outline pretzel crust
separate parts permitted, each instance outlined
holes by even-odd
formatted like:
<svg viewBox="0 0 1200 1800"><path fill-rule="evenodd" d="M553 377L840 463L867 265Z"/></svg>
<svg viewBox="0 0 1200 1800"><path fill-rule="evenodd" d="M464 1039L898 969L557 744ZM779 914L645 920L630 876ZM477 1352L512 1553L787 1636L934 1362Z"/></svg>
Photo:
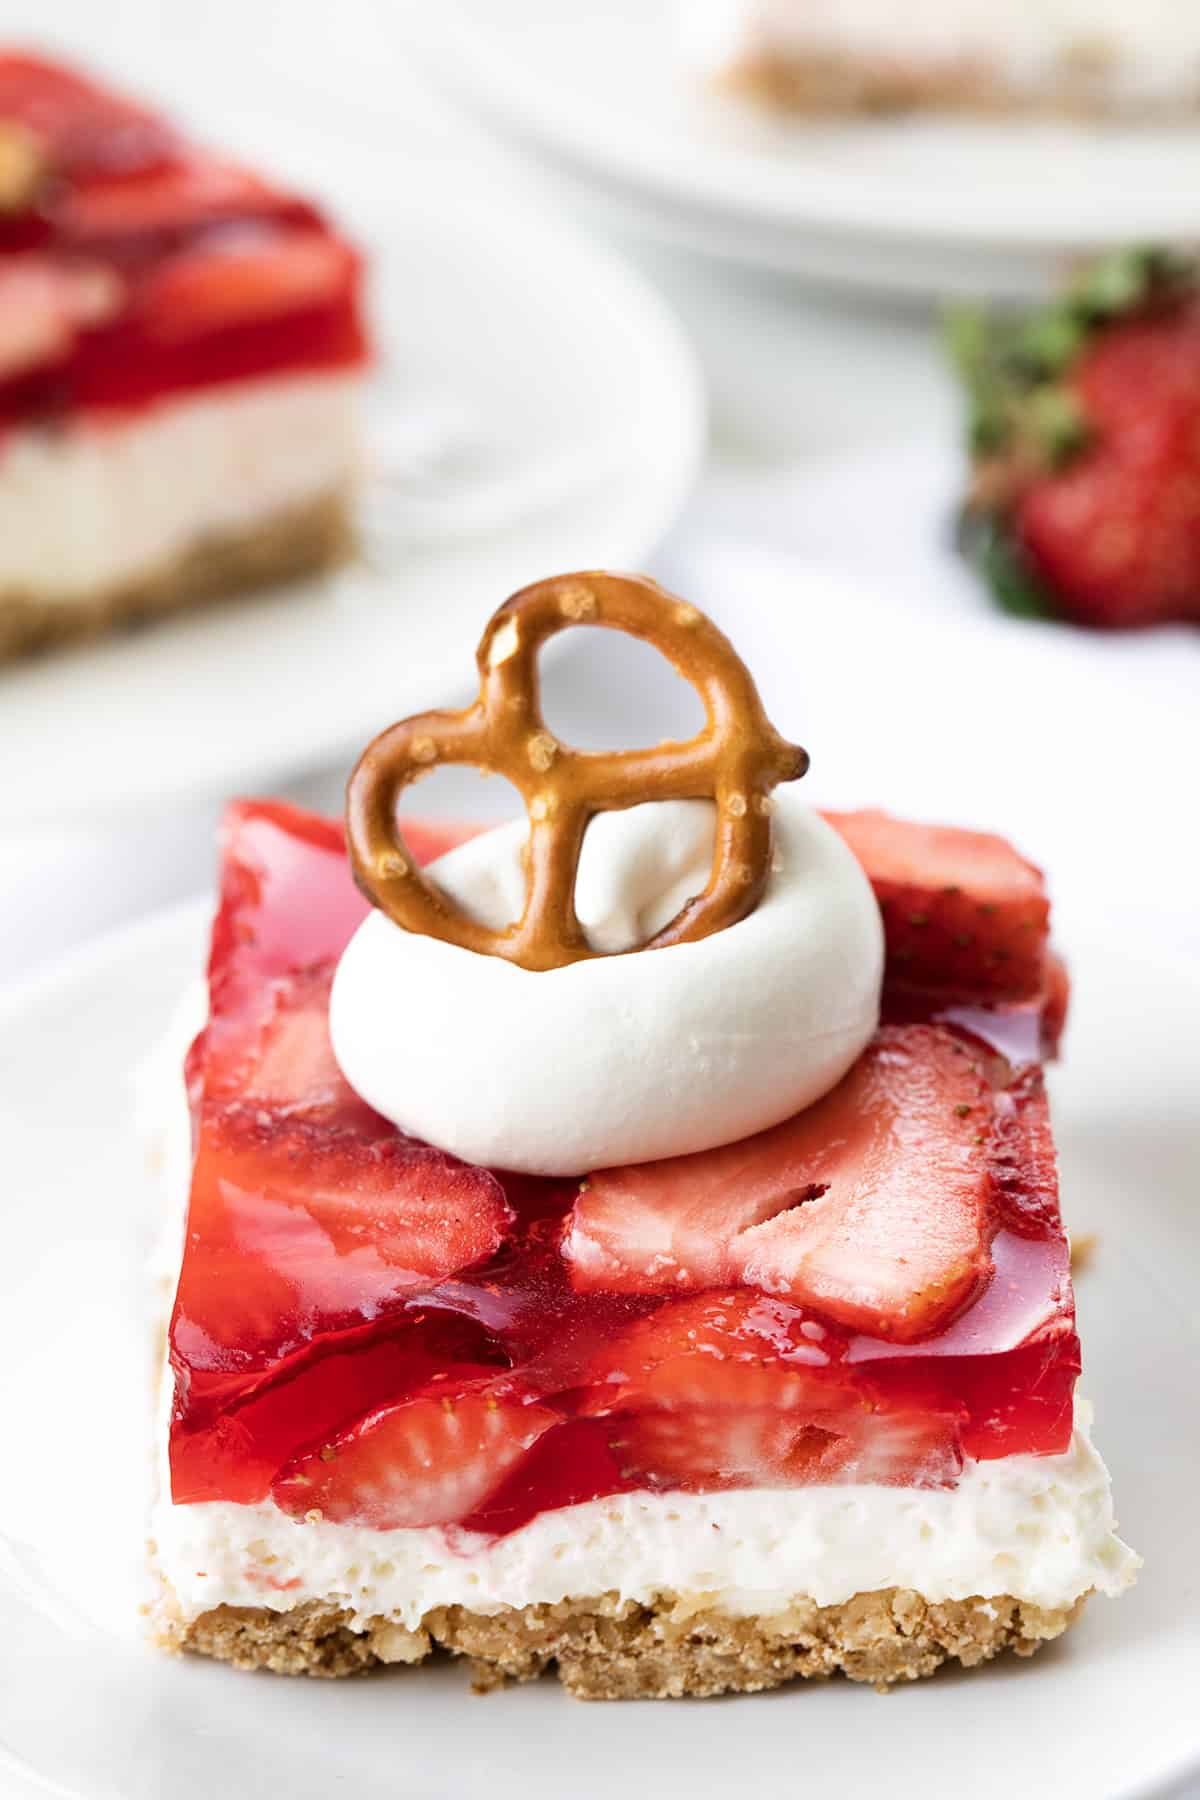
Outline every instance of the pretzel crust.
<svg viewBox="0 0 1200 1800"><path fill-rule="evenodd" d="M575 912L575 883L585 832L595 814L668 799L713 798L718 812L715 851L708 885L640 948L653 949L699 940L746 917L762 897L771 870L770 789L805 774L807 753L783 739L769 723L751 676L727 639L705 615L644 577L589 572L548 579L517 592L494 613L477 650L481 693L462 711L430 711L395 724L377 737L362 755L347 785L347 838L354 879L369 900L401 927L542 972L603 954L589 944ZM584 752L565 745L548 730L541 712L538 659L542 646L557 633L580 624L615 629L649 643L697 690L706 710L706 725L693 739L637 750ZM526 901L519 920L497 932L470 918L418 869L396 825L397 802L406 788L437 764L468 765L503 775L523 796L529 818Z"/></svg>

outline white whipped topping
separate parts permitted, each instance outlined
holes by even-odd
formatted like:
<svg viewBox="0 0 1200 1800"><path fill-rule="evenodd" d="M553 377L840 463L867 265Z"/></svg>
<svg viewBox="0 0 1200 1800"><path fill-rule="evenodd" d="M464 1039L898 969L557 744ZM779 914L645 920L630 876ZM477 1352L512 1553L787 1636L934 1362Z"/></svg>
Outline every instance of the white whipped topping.
<svg viewBox="0 0 1200 1800"><path fill-rule="evenodd" d="M951 1491L865 1485L739 1490L705 1495L637 1492L548 1511L501 1539L439 1528L380 1530L323 1521L297 1522L274 1506L213 1502L176 1506L160 1499L151 1524L158 1561L186 1621L219 1604L290 1608L311 1599L347 1608L359 1629L380 1617L414 1630L431 1608L459 1604L480 1612L604 1595L645 1603L664 1593L696 1597L732 1615L777 1615L802 1596L832 1606L859 1594L898 1585L935 1601L1009 1596L1047 1608L1067 1607L1090 1589L1115 1596L1132 1582L1139 1560L1115 1534L1108 1474L1088 1438L1082 1405L1072 1446L1062 1456L1018 1456L967 1465Z"/></svg>
<svg viewBox="0 0 1200 1800"><path fill-rule="evenodd" d="M683 54L700 72L718 72L752 57L831 54L893 61L902 66L984 64L1017 91L1050 87L1075 60L1086 58L1095 83L1115 100L1160 102L1195 95L1200 78L1200 11L1178 0L924 0L916 6L909 0L677 0L676 11Z"/></svg>
<svg viewBox="0 0 1200 1800"><path fill-rule="evenodd" d="M477 1164L541 1174L567 1174L704 1150L765 1129L811 1104L837 1083L871 1038L878 1022L884 939L877 904L861 867L836 832L787 790L776 795L775 857L765 897L746 919L703 940L651 952L603 957L540 973L403 930L377 911L362 924L342 958L332 992L330 1019L334 1051L348 1081L366 1101L401 1128ZM638 807L594 820L581 858L576 907L591 944L624 951L661 926L708 881L715 831L711 802L683 801ZM521 822L480 836L431 865L430 873L454 898L490 926L503 925L519 913L524 889L521 853L527 827Z"/></svg>
<svg viewBox="0 0 1200 1800"><path fill-rule="evenodd" d="M352 486L359 463L361 383L353 376L325 374L255 379L169 400L130 415L87 413L61 427L26 427L6 434L0 447L0 587L68 606L86 601L99 590L153 571L210 536L246 529L276 513Z"/></svg>

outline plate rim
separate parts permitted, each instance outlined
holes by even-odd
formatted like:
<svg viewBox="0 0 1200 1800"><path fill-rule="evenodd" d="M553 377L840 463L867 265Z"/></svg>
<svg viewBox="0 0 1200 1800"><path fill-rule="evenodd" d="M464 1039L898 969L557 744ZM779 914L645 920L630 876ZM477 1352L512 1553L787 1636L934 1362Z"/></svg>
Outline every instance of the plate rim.
<svg viewBox="0 0 1200 1800"><path fill-rule="evenodd" d="M912 247L926 254L999 255L1029 258L1067 257L1126 243L1129 233L1098 218L1073 231L1069 221L1038 218L989 224L980 217L961 217L951 223L929 216L908 223L879 206L848 215L843 209L854 183L838 183L836 199L824 201L815 184L805 189L801 206L785 194L706 190L689 169L684 146L670 162L643 154L653 139L639 138L634 145L602 145L593 130L564 130L563 113L555 105L527 105L530 87L505 79L509 66L489 38L477 31L478 10L462 0L443 0L443 6L408 25L410 37L439 86L473 106L487 122L527 149L535 148L554 158L563 168L651 207L667 204L689 217L693 231L757 232L776 237L776 247L761 243L755 259L782 267L798 266L799 244L785 250L782 242L817 232L847 255L867 244L896 253ZM1086 142L1086 127L1051 120L1050 127L1076 143ZM878 128L879 121L846 121L847 130ZM1165 219L1146 229L1145 235L1164 235L1169 229ZM1129 128L1116 121L1107 128L1112 135ZM1007 122L1015 133L1026 122L1018 117ZM949 118L947 122L967 128L972 121Z"/></svg>

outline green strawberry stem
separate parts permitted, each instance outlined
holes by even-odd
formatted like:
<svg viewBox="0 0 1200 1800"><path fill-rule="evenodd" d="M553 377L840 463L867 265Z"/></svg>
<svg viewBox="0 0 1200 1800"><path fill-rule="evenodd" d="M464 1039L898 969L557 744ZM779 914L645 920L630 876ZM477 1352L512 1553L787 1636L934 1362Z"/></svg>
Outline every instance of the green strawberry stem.
<svg viewBox="0 0 1200 1800"><path fill-rule="evenodd" d="M945 320L945 347L968 396L968 447L975 462L1016 456L1027 473L1061 468L1088 445L1088 426L1069 383L1072 369L1091 339L1115 320L1152 307L1169 306L1196 286L1200 276L1195 259L1171 251L1141 247L1120 251L1085 268L1062 296L1032 314L996 316L976 308L952 308Z"/></svg>
<svg viewBox="0 0 1200 1800"><path fill-rule="evenodd" d="M1048 593L1029 566L1009 531L1000 520L966 506L959 516L957 538L958 548L981 577L999 608L1012 617L1042 621L1054 618L1056 610Z"/></svg>

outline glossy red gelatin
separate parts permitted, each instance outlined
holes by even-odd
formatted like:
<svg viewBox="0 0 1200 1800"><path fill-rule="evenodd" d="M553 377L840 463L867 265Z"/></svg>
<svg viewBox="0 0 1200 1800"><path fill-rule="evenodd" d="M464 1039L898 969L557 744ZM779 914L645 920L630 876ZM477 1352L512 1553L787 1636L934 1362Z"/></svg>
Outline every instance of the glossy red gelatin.
<svg viewBox="0 0 1200 1800"><path fill-rule="evenodd" d="M970 1097L952 1108L948 1150L971 1174L958 1201L973 1224L954 1284L925 1292L922 1309L888 1317L893 1279L883 1267L875 1332L828 1281L846 1242L841 1224L818 1233L825 1305L812 1303L806 1214L764 1241L726 1265L697 1266L660 1292L635 1257L621 1282L586 1275L571 1248L589 1193L579 1185L471 1168L399 1133L348 1089L328 1045L327 996L338 957L367 908L351 881L339 826L281 805L245 803L230 809L210 966L211 1020L187 1060L196 1153L182 1269L170 1331L172 1488L175 1501L274 1499L288 1511L377 1525L454 1524L505 1533L546 1509L636 1488L711 1488L835 1481L952 1485L964 1459L1062 1451L1069 1442L1079 1351L1037 1046L1047 1012L1061 1023L1065 981L1047 957L1045 910L1025 953L1021 1000L997 1003L986 932L1015 927L992 852L975 956L983 991L972 994L959 956L941 993L936 961L889 963L879 1055L964 1061ZM903 851L910 906L934 909L952 847L941 841L928 899L920 899L920 831L890 820L889 881ZM471 833L411 824L409 846L425 861ZM963 891L950 896L959 913L970 902L971 845L965 845ZM1013 900L1027 918L1032 894L1022 874Z"/></svg>
<svg viewBox="0 0 1200 1800"><path fill-rule="evenodd" d="M0 54L0 132L15 128L36 159L27 190L0 207L0 428L79 412L124 413L173 394L275 373L335 371L363 363L368 350L360 312L360 260L312 205L189 143L160 117L66 69L20 54Z"/></svg>

